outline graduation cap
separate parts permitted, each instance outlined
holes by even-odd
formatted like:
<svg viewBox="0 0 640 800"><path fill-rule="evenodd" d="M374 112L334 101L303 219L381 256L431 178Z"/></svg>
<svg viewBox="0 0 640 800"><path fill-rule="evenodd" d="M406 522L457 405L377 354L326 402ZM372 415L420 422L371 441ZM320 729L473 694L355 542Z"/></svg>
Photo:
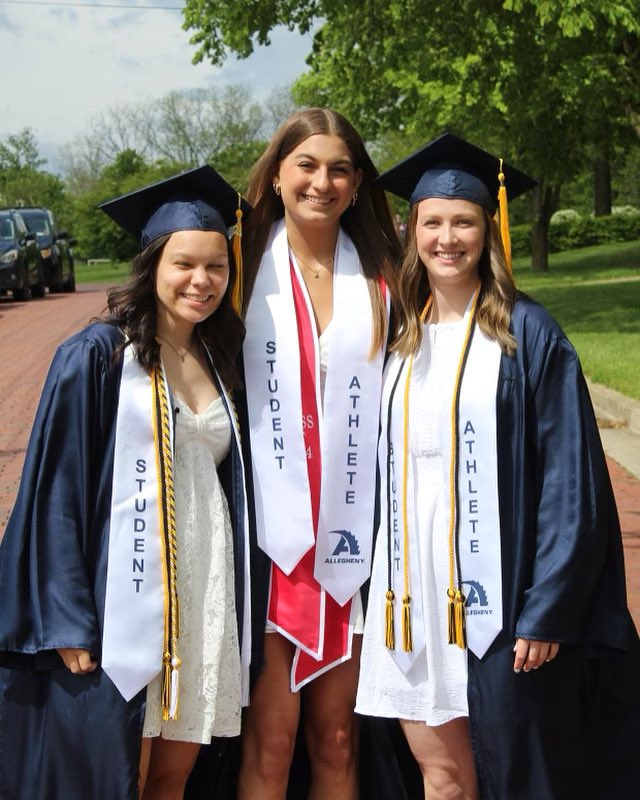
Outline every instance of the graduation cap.
<svg viewBox="0 0 640 800"><path fill-rule="evenodd" d="M138 238L143 249L160 236L184 230L216 231L228 237L229 229L233 227L233 247L238 275L234 289L234 306L240 309L242 289L242 267L240 241L242 216L250 211L251 207L231 185L211 166L205 165L152 184L103 203L99 207L121 227Z"/></svg>
<svg viewBox="0 0 640 800"><path fill-rule="evenodd" d="M493 215L500 206L500 228L509 267L510 263L510 246L507 209L507 190L511 200L534 187L537 182L529 176L506 163L501 159L451 133L445 133L429 143L380 176L377 181L383 188L409 201L411 205L423 199L437 197L452 199L457 198L468 200L479 205Z"/></svg>

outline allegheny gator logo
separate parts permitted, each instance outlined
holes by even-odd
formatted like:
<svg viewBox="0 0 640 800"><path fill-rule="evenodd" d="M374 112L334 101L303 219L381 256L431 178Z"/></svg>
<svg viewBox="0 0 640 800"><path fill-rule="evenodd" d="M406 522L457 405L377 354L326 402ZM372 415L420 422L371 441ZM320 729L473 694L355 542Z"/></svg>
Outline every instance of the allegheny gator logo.
<svg viewBox="0 0 640 800"><path fill-rule="evenodd" d="M467 613L474 615L491 615L494 611L488 607L489 605L488 597L485 589L482 584L473 580L463 581L463 586L467 587L465 592L466 596L466 601ZM474 606L480 606L477 608L470 608Z"/></svg>
<svg viewBox="0 0 640 800"><path fill-rule="evenodd" d="M335 548L331 556L325 559L325 563L332 564L341 564L354 563L359 564L364 562L363 558L358 558L360 551L359 545L356 536L349 531L344 529L336 529L328 532L332 534L337 534L339 538Z"/></svg>

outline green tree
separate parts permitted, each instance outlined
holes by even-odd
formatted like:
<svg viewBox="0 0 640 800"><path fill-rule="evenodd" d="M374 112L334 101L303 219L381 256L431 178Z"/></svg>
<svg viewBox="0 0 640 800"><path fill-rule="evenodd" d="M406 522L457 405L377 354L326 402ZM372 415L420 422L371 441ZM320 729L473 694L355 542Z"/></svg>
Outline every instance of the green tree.
<svg viewBox="0 0 640 800"><path fill-rule="evenodd" d="M331 105L345 112L369 139L401 130L408 142L425 141L447 127L529 169L541 181L532 198L534 268L547 269L547 235L550 216L558 206L561 186L582 170L590 169L596 157L617 143L619 135L638 110L638 24L635 0L620 0L614 3L578 2L555 3L550 0L461 0L456 6L432 0L276 0L232 4L186 0L185 27L197 30L191 41L198 46L196 61L206 57L218 64L229 50L246 57L256 44L268 44L269 31L278 24L305 32L318 23L309 60L310 70L295 83L294 95L297 102Z"/></svg>

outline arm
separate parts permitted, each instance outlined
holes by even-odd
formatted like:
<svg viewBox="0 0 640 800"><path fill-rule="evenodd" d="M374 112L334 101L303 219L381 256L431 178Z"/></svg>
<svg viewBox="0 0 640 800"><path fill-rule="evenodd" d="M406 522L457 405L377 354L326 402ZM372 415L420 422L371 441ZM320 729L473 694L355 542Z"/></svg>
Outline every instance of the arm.
<svg viewBox="0 0 640 800"><path fill-rule="evenodd" d="M103 355L92 342L76 338L58 350L48 374L35 419L17 499L0 550L0 654L4 662L37 668L60 665L55 652L58 648L79 648L96 653L99 647L99 635L93 591L95 515L98 474L95 461L104 457L103 414L105 368Z"/></svg>
<svg viewBox="0 0 640 800"><path fill-rule="evenodd" d="M524 593L524 601L516 627L516 638L536 642L580 643L589 624L590 611L607 555L610 533L610 495L607 469L591 404L576 353L559 331L551 331L551 335L538 342L529 354L530 401L527 410L525 453L531 470L532 478L535 547L529 586Z"/></svg>

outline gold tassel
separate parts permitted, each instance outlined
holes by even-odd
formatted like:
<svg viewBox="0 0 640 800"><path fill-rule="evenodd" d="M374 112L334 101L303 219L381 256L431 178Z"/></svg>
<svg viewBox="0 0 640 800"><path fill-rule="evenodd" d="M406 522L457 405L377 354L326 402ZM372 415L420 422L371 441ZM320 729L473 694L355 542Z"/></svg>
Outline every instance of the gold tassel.
<svg viewBox="0 0 640 800"><path fill-rule="evenodd" d="M233 307L238 314L242 314L243 304L243 269L242 246L242 220L243 214L241 206L242 199L240 194L238 194L238 206L236 210L236 224L234 228L232 246L236 267L236 277L232 292L232 303Z"/></svg>
<svg viewBox="0 0 640 800"><path fill-rule="evenodd" d="M165 721L169 719L170 700L171 692L171 657L169 652L165 651L163 655L163 660L161 684L162 717Z"/></svg>
<svg viewBox="0 0 640 800"><path fill-rule="evenodd" d="M413 649L411 623L411 610L410 606L411 602L411 598L408 594L403 596L402 621L402 630L403 650L406 652L412 652Z"/></svg>
<svg viewBox="0 0 640 800"><path fill-rule="evenodd" d="M503 159L500 159L500 167L498 177L500 185L498 192L499 216L499 221L500 233L505 254L507 268L511 274L512 268L511 243L510 236L508 213L507 190L504 182L505 178L503 171L502 172Z"/></svg>
<svg viewBox="0 0 640 800"><path fill-rule="evenodd" d="M395 650L394 616L394 609L395 595L393 591L389 589L386 593L385 620L385 644L388 649Z"/></svg>
<svg viewBox="0 0 640 800"><path fill-rule="evenodd" d="M465 598L464 594L459 590L455 594L454 610L455 624L455 643L462 649L466 649L466 637Z"/></svg>
<svg viewBox="0 0 640 800"><path fill-rule="evenodd" d="M456 644L455 625L455 610L454 606L455 590L451 588L447 589L448 603L447 613L448 623L448 644Z"/></svg>

